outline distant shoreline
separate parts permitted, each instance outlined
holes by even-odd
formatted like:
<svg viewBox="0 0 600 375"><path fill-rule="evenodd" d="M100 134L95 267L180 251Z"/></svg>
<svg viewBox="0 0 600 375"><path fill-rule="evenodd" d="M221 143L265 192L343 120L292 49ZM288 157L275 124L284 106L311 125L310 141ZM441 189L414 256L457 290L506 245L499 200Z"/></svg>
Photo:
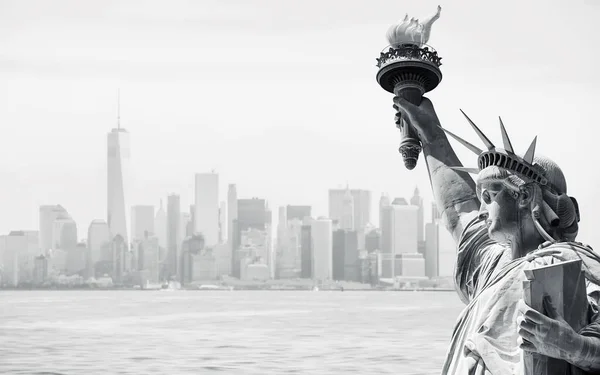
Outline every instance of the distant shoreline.
<svg viewBox="0 0 600 375"><path fill-rule="evenodd" d="M311 292L314 290L302 288L246 288L242 287L230 290L225 288L219 289L189 289L185 288L181 289L146 289L124 288L79 288L75 287L71 288L0 288L0 293L7 291L91 291L128 291L147 292L166 291L171 292L175 291L198 292L227 292L250 291L283 291L306 292ZM371 289L355 289L351 288L337 289L331 288L333 289L322 289L318 292L455 292L455 290L451 288L426 288L404 289L379 289L375 288Z"/></svg>

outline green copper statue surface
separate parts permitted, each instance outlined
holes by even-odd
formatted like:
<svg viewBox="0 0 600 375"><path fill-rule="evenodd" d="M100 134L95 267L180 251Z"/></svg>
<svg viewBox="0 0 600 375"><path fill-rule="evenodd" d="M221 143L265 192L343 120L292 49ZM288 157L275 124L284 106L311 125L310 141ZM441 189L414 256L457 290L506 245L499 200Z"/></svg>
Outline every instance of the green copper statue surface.
<svg viewBox="0 0 600 375"><path fill-rule="evenodd" d="M558 165L549 159L535 154L536 139L524 154L516 154L502 120L499 125L504 148L499 148L467 117L468 122L485 145L483 150L442 128L431 101L424 97L418 106L397 95L394 100L396 110L418 132L430 176L434 196L447 228L457 242L458 255L455 273L456 290L466 306L457 322L442 374L531 374L554 373L551 367L526 369L526 357L535 356L565 363L565 374L600 374L600 257L589 247L575 242L578 231L579 209L575 199L567 195L566 179ZM522 299L536 272L556 265L567 265L575 270L573 286L580 281L583 286L583 305L562 306L569 297L569 289L559 297L539 296L540 306L533 308ZM477 168L463 167L449 143L446 133L477 154ZM561 312L574 308L581 318L582 327L573 329ZM538 283L554 283L554 279L544 281L538 272ZM473 180L470 174L477 174Z"/></svg>

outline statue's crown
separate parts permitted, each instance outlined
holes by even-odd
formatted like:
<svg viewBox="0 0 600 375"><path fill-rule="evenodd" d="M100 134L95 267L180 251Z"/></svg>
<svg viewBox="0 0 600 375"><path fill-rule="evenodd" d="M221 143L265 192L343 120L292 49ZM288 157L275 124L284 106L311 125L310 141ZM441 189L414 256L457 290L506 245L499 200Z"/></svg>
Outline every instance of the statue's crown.
<svg viewBox="0 0 600 375"><path fill-rule="evenodd" d="M522 157L515 153L511 142L501 118L499 117L500 127L503 141L504 149L497 148L470 118L461 110L463 114L478 136L486 146L487 150L482 150L446 129L443 130L471 151L478 155L478 164L477 168L458 167L450 167L454 170L477 174L482 170L491 166L495 166L509 171L517 175L525 181L531 182L535 182L543 186L547 186L555 190L557 189L548 181L545 170L538 164L534 163L534 159L537 137L535 137L526 152Z"/></svg>

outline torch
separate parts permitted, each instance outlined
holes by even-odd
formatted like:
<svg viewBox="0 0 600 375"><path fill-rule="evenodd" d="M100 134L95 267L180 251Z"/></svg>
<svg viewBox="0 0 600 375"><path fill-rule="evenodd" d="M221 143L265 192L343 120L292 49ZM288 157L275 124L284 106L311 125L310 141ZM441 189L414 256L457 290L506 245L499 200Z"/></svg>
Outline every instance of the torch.
<svg viewBox="0 0 600 375"><path fill-rule="evenodd" d="M420 105L423 94L432 90L440 83L442 76L440 69L441 59L433 48L427 45L432 25L440 16L441 9L439 5L435 14L421 22L417 19L408 19L408 15L401 21L388 29L387 38L390 45L381 52L376 65L379 69L376 78L381 87L387 91L403 98L412 104ZM395 123L401 134L401 141L399 149L404 161L405 167L410 170L415 168L422 146L414 128L403 119L398 111L398 121Z"/></svg>

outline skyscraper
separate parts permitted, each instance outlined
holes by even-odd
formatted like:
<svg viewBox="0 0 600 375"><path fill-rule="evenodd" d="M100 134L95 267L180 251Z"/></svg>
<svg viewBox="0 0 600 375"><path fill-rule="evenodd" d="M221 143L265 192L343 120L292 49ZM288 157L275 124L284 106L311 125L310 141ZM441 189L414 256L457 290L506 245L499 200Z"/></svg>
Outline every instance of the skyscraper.
<svg viewBox="0 0 600 375"><path fill-rule="evenodd" d="M418 187L415 187L413 196L410 201L411 205L418 207L417 216L417 241L421 243L424 239L424 215L423 200L420 196Z"/></svg>
<svg viewBox="0 0 600 375"><path fill-rule="evenodd" d="M393 230L392 226L393 214L391 203L380 207L380 227L381 231L380 246L380 250L384 253L392 253L392 234Z"/></svg>
<svg viewBox="0 0 600 375"><path fill-rule="evenodd" d="M163 202L161 198L159 208L156 213L154 221L154 227L156 236L158 240L159 247L166 249L167 245L167 220L166 213L163 207Z"/></svg>
<svg viewBox="0 0 600 375"><path fill-rule="evenodd" d="M139 257L138 260L138 269L146 271L143 274L149 282L155 284L159 282L160 276L160 258L158 240L156 237L148 237L141 241L138 248Z"/></svg>
<svg viewBox="0 0 600 375"><path fill-rule="evenodd" d="M112 238L118 235L122 237L125 244L128 244L130 238L128 230L129 218L130 212L128 206L129 170L130 158L130 135L125 129L121 128L119 122L117 128L113 128L107 135L107 146L108 150L107 159L107 220L111 233Z"/></svg>
<svg viewBox="0 0 600 375"><path fill-rule="evenodd" d="M342 207L342 212L340 222L340 226L342 230L354 230L354 200L352 195L348 187L347 187L344 195Z"/></svg>
<svg viewBox="0 0 600 375"><path fill-rule="evenodd" d="M34 284L39 285L43 283L46 279L48 275L48 261L47 257L43 255L40 255L34 258L34 265L33 280Z"/></svg>
<svg viewBox="0 0 600 375"><path fill-rule="evenodd" d="M237 262L235 252L239 245L239 238L237 235L238 230L237 229L238 207L237 200L237 190L235 184L229 184L228 188L227 207L227 221L228 219L227 227L228 233L227 237L228 239L229 251L231 255L231 260L232 264L230 269L233 276L239 277L239 267L236 267Z"/></svg>
<svg viewBox="0 0 600 375"><path fill-rule="evenodd" d="M77 243L75 247L72 248L67 251L67 275L73 275L78 274L87 276L89 271L90 271L87 267L88 256L89 252L85 243Z"/></svg>
<svg viewBox="0 0 600 375"><path fill-rule="evenodd" d="M38 247L39 245L39 231L11 231L8 235L0 236L0 254L3 260L3 270L1 282L12 286L16 286L21 282L28 281L33 278L33 274L35 258L39 253Z"/></svg>
<svg viewBox="0 0 600 375"><path fill-rule="evenodd" d="M227 208L226 203L225 201L221 201L219 207L219 243L224 243L227 239L228 232L227 223Z"/></svg>
<svg viewBox="0 0 600 375"><path fill-rule="evenodd" d="M238 246L241 244L241 233L249 229L257 229L266 232L269 240L266 258L266 263L269 267L269 272L274 276L274 266L272 261L271 240L271 213L266 200L254 197L250 199L238 199L236 207L237 213L233 235L236 239ZM238 277L238 272L242 254L240 253L238 257L234 256L233 276Z"/></svg>
<svg viewBox="0 0 600 375"><path fill-rule="evenodd" d="M345 263L344 265L345 257L345 233L347 232L340 228L332 233L332 279L338 281L345 280Z"/></svg>
<svg viewBox="0 0 600 375"><path fill-rule="evenodd" d="M333 275L332 274L332 220L327 218L319 218L311 222L311 232L313 248L313 278L317 280L331 280Z"/></svg>
<svg viewBox="0 0 600 375"><path fill-rule="evenodd" d="M180 246L182 241L187 237L188 233L188 229L191 225L192 220L191 217L191 213L187 212L181 212L180 217L178 231L178 237L179 241L178 242Z"/></svg>
<svg viewBox="0 0 600 375"><path fill-rule="evenodd" d="M417 253L418 246L417 231L417 226L418 208L411 205L392 204L393 213L392 216L392 253L396 255L404 253Z"/></svg>
<svg viewBox="0 0 600 375"><path fill-rule="evenodd" d="M279 215L277 231L277 246L275 260L275 277L280 279L291 278L297 278L301 276L301 247L303 220L297 217L288 217L288 213L303 215L307 211L301 212L294 212L294 209L290 210L291 205L286 207L282 206L279 209Z"/></svg>
<svg viewBox="0 0 600 375"><path fill-rule="evenodd" d="M383 217L385 209L391 205L391 202L389 196L385 193L383 193L380 198L379 203L379 229L383 228Z"/></svg>
<svg viewBox="0 0 600 375"><path fill-rule="evenodd" d="M178 269L179 251L181 245L180 230L181 211L180 210L180 195L173 194L168 196L167 201L167 231L166 235L167 239L167 252L166 261L167 277L176 277Z"/></svg>
<svg viewBox="0 0 600 375"><path fill-rule="evenodd" d="M111 240L112 264L112 279L115 284L122 284L125 273L128 269L129 252L127 244L124 239L120 234L115 235Z"/></svg>
<svg viewBox="0 0 600 375"><path fill-rule="evenodd" d="M313 259L312 242L311 227L310 222L313 220L309 218L309 219L304 221L301 230L301 268L300 277L306 279L312 278L313 272Z"/></svg>
<svg viewBox="0 0 600 375"><path fill-rule="evenodd" d="M194 230L195 233L200 233L204 236L206 247L212 247L219 243L219 221L218 174L212 172L210 173L197 173L195 176L195 210L194 221L195 225Z"/></svg>
<svg viewBox="0 0 600 375"><path fill-rule="evenodd" d="M377 228L374 228L367 232L365 236L365 250L368 252L372 252L376 250L381 250L381 229Z"/></svg>
<svg viewBox="0 0 600 375"><path fill-rule="evenodd" d="M239 230L243 231L247 229L252 228L264 230L266 226L271 224L271 217L269 208L265 199L255 197L250 199L237 199L237 210L238 214L237 217L239 224Z"/></svg>
<svg viewBox="0 0 600 375"><path fill-rule="evenodd" d="M52 249L61 249L67 251L71 249L74 249L78 242L77 227L75 222L67 212L60 213L53 223L52 241L53 245Z"/></svg>
<svg viewBox="0 0 600 375"><path fill-rule="evenodd" d="M195 205L190 205L189 214L189 220L187 220L187 222L185 230L185 237L194 235L195 219Z"/></svg>
<svg viewBox="0 0 600 375"><path fill-rule="evenodd" d="M68 212L60 205L42 205L39 210L39 248L42 253L46 255L47 251L54 248L53 239L53 234L54 222L61 214L65 214Z"/></svg>
<svg viewBox="0 0 600 375"><path fill-rule="evenodd" d="M457 245L450 231L447 230L444 224L439 220L437 224L438 228L438 276L443 277L449 277L453 276L457 258Z"/></svg>
<svg viewBox="0 0 600 375"><path fill-rule="evenodd" d="M286 210L286 216L287 220L297 219L302 220L303 220L307 217L311 217L311 206L289 205L287 205Z"/></svg>
<svg viewBox="0 0 600 375"><path fill-rule="evenodd" d="M359 231L363 230L370 221L371 207L371 192L367 190L355 189L349 189L353 199L354 211L353 219L354 221L354 229ZM344 201L347 189L329 189L329 216L332 221L336 221L341 223L344 210Z"/></svg>
<svg viewBox="0 0 600 375"><path fill-rule="evenodd" d="M87 259L89 272L89 277L94 275L92 271L95 270L95 263L104 260L109 260L108 256L103 258L103 250L107 247L110 240L110 231L107 224L104 220L94 220L89 224L87 239L87 245L89 256Z"/></svg>
<svg viewBox="0 0 600 375"><path fill-rule="evenodd" d="M278 279L282 277L283 269L287 268L285 263L287 259L286 257L289 245L288 237L287 218L287 211L284 206L280 206L278 210L278 223L277 227L276 250L276 254L275 259L276 263L275 276Z"/></svg>
<svg viewBox="0 0 600 375"><path fill-rule="evenodd" d="M407 205L405 198L397 199L392 202L392 247L394 276L398 276L421 277L425 276L425 261L422 255L418 251L418 235L417 231L418 219L418 207L413 205Z"/></svg>
<svg viewBox="0 0 600 375"><path fill-rule="evenodd" d="M140 241L146 238L146 232L149 236L154 234L154 206L148 205L137 205L132 207L131 212L132 240Z"/></svg>
<svg viewBox="0 0 600 375"><path fill-rule="evenodd" d="M356 230L358 237L358 245L359 249L364 249L365 245L365 239L366 229L371 219L371 192L367 190L355 189L349 189L346 186L346 189L333 189L329 190L329 216L333 223L339 223L339 228L341 228L343 218L348 219L349 215L345 214L346 210L344 207L348 205L347 190L349 190L353 200L353 226L352 230Z"/></svg>
<svg viewBox="0 0 600 375"><path fill-rule="evenodd" d="M425 229L426 233L425 269L425 273L427 277L434 278L439 276L439 226L437 222L426 223Z"/></svg>
<svg viewBox="0 0 600 375"><path fill-rule="evenodd" d="M432 203L432 221L426 225L426 256L425 254L427 277L449 277L453 275L457 256L457 246L451 233L446 228L440 217L436 204Z"/></svg>

